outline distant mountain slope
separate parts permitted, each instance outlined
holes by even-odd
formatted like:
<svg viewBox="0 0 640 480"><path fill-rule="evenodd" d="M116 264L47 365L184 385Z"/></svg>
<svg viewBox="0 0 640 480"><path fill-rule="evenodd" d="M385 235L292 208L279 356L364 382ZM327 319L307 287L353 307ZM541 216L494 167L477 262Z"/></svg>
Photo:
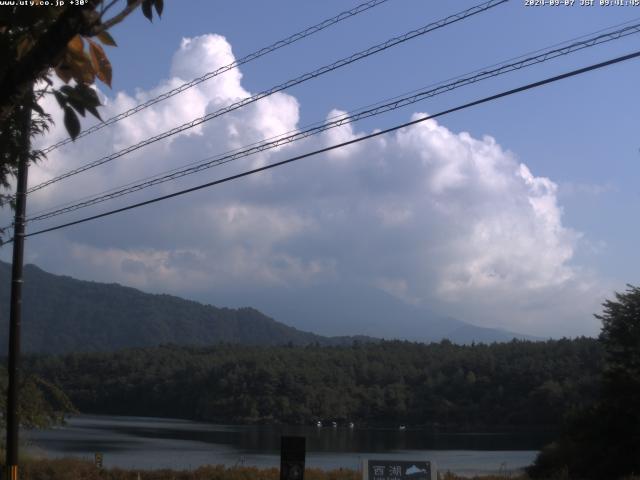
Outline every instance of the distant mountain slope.
<svg viewBox="0 0 640 480"><path fill-rule="evenodd" d="M286 324L324 335L350 335L364 333L377 338L410 340L428 343L437 342L445 338L459 344L502 342L514 339L536 341L542 339L497 328L480 327L442 313L443 306L428 307L407 303L379 289L366 285L342 284L338 281L330 284L315 284L311 286L297 286L289 290L282 288L262 289L245 293L235 298L226 294L224 298L225 304L241 305L245 298L250 298L252 306Z"/></svg>
<svg viewBox="0 0 640 480"><path fill-rule="evenodd" d="M318 343L322 345L350 343L355 339L367 341L367 337L325 337L302 331L280 323L252 308L229 309L210 306L168 295L150 294L116 284L108 284L78 280L70 277L50 274L33 265L26 265L23 303L22 344L24 352L59 353L81 351L109 351L126 347L149 346L172 343L178 345L209 345L221 342L261 345L305 344ZM0 261L0 353L6 354L10 289L10 265Z"/></svg>
<svg viewBox="0 0 640 480"><path fill-rule="evenodd" d="M534 340L538 339L502 330L475 326L453 318L437 316L431 312L406 305L381 292L365 290L354 296L319 290L314 297L311 291L300 290L297 300L279 296L276 291L272 296L284 307L276 317L310 330L323 325L326 331L345 333L344 327L348 325L352 332L365 332L373 336L355 335L329 337L298 329L277 321L254 308L219 308L165 294L151 294L120 285L78 280L70 277L50 274L33 265L26 265L23 310L22 348L24 352L53 353L109 351L130 347L147 347L165 344L205 346L223 342L250 345L305 345L315 343L322 345L350 344L355 340L366 342L382 338L408 339L413 341L432 342L446 338L458 344L504 342L514 338ZM10 265L0 261L0 354L6 354L10 289ZM260 295L247 293L246 298L261 306Z"/></svg>
<svg viewBox="0 0 640 480"><path fill-rule="evenodd" d="M542 341L543 339L539 337L531 336L494 328L481 327L469 324L465 324L450 331L447 336L459 344L483 343L504 342L509 342L514 339L526 341Z"/></svg>

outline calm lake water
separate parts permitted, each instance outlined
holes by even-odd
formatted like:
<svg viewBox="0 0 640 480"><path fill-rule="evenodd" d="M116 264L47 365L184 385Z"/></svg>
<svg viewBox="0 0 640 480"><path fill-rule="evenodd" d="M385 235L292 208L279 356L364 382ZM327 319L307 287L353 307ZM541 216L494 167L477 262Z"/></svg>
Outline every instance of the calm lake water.
<svg viewBox="0 0 640 480"><path fill-rule="evenodd" d="M438 434L409 428L405 430L337 427L239 426L221 425L160 418L82 415L69 418L66 425L47 430L23 432L23 436L28 442L30 452L52 458L70 456L92 459L95 452L104 453L104 467L116 466L125 468L156 469L163 468L192 469L204 464L245 465L263 467L279 467L280 435L301 435L307 438L307 467L324 469L343 468L357 469L363 458L432 460L441 471L450 470L461 474L494 473L503 470L515 470L530 464L541 446L550 440L550 435L478 434Z"/></svg>

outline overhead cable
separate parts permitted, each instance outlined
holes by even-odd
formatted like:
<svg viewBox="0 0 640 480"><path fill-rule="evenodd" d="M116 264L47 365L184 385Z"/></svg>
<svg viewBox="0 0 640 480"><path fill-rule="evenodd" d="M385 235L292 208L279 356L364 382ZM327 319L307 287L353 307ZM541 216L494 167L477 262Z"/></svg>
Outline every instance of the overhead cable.
<svg viewBox="0 0 640 480"><path fill-rule="evenodd" d="M553 49L528 57L487 70L481 70L471 75L459 77L455 81L434 87L412 92L404 97L395 97L391 101L337 116L330 120L290 134L285 134L268 141L259 142L222 154L205 158L187 167L172 170L141 181L131 183L73 203L69 202L64 207L51 209L43 213L35 214L28 218L27 222L40 221L84 208L113 199L233 161L303 139L340 126L398 109L458 88L540 63L636 33L640 33L640 23L596 36L558 48Z"/></svg>
<svg viewBox="0 0 640 480"><path fill-rule="evenodd" d="M184 83L173 89L163 93L121 113L80 132L75 140L96 132L123 119L133 115L153 105L169 98L228 71L236 68L321 31L342 21L357 15L388 1L389 0L371 0L358 5L350 10L344 11L315 25L309 27L288 37L256 51L194 79ZM73 141L70 137L44 148L42 152L46 154Z"/></svg>
<svg viewBox="0 0 640 480"><path fill-rule="evenodd" d="M102 213L29 233L26 237L34 236L54 231L137 208L228 182L320 154L360 142L446 115L495 100L539 87L605 67L640 57L640 50L636 52L551 77L493 95L430 115L347 141L336 144L271 164L193 187Z"/></svg>
<svg viewBox="0 0 640 480"><path fill-rule="evenodd" d="M415 38L483 12L509 1L510 0L490 0L422 27L393 38L313 71L302 75L257 94L251 96L162 133L144 140L138 143L67 172L30 188L27 193L32 193L62 180L99 166L154 143L158 141L187 130L208 121L253 103L259 100L292 87L390 48Z"/></svg>

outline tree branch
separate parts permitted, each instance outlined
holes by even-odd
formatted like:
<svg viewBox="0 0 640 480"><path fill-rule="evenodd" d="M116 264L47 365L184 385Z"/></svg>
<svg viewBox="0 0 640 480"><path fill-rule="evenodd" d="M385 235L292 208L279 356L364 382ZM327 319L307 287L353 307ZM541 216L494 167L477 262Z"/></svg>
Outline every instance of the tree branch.
<svg viewBox="0 0 640 480"><path fill-rule="evenodd" d="M125 8L119 13L110 19L98 25L95 25L89 32L89 36L94 36L100 33L109 29L115 25L121 22L131 13L141 5L142 0L136 0Z"/></svg>
<svg viewBox="0 0 640 480"><path fill-rule="evenodd" d="M71 39L79 33L85 33L95 26L95 22L99 20L94 10L100 0L89 0L85 7L77 8L67 8L40 38L37 44L32 47L22 60L13 65L9 65L6 73L0 80L0 122L7 118L16 107L14 100L26 94L34 80L52 66L52 60L60 56Z"/></svg>
<svg viewBox="0 0 640 480"><path fill-rule="evenodd" d="M112 0L109 4L105 6L103 2L102 7L100 13L100 17L102 18L108 10L112 8L113 6L117 4L119 0Z"/></svg>

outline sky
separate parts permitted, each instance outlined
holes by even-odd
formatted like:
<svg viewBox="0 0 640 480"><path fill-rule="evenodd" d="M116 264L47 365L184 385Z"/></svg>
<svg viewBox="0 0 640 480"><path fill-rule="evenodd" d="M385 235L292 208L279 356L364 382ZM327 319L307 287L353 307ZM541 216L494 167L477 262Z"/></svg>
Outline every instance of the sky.
<svg viewBox="0 0 640 480"><path fill-rule="evenodd" d="M154 293L168 293L220 306L253 306L289 324L326 335L359 334L420 338L420 324L401 329L405 307L429 316L456 318L470 323L544 337L597 335L600 304L628 284L639 284L640 258L636 255L640 210L640 139L637 132L639 60L634 60L456 113L239 180L146 207L27 239L25 259L48 271L88 280L120 283ZM28 211L33 213L278 135L355 109L618 24L640 18L640 8L625 6L525 6L525 1L512 1L279 93L29 196ZM217 2L168 0L162 19L150 23L138 12L111 31L119 46L108 50L114 71L113 88L97 85L104 102L103 119L358 4L352 0L300 1L286 0ZM45 162L30 169L30 186L380 42L477 4L469 1L390 0L377 7L301 41L206 82L86 138L52 152ZM540 79L637 50L638 34L435 97L420 103L106 203L27 227L31 231L199 184L364 135ZM53 99L43 100L57 121L47 137L34 143L41 148L66 137ZM381 298L393 307L383 325L368 325ZM324 306L333 306L329 319L317 314ZM3 247L0 258L10 260L10 248ZM359 321L341 313L358 311Z"/></svg>

